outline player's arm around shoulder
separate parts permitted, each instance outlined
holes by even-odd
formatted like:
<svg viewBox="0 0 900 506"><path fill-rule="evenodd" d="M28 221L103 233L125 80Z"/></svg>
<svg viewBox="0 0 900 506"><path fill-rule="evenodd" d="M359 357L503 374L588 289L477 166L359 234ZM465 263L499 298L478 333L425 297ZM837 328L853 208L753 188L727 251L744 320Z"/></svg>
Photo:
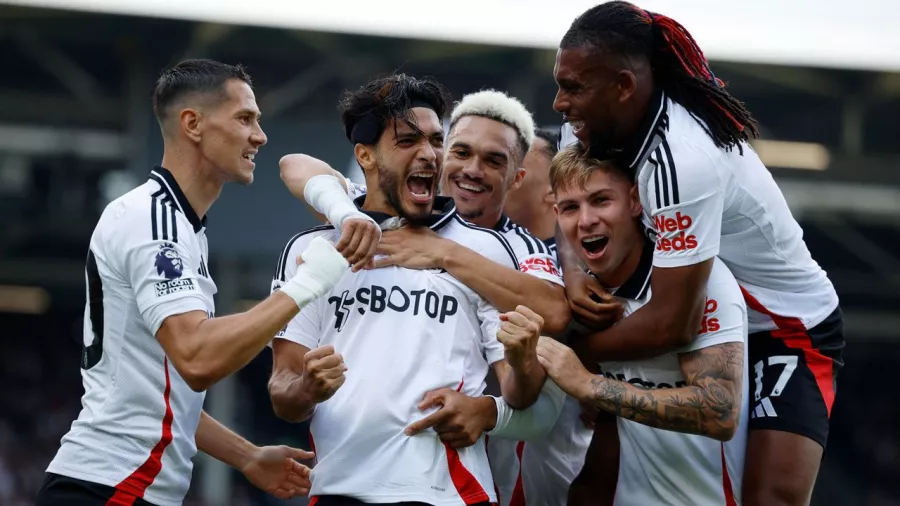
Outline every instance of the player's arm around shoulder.
<svg viewBox="0 0 900 506"><path fill-rule="evenodd" d="M721 269L725 266L717 262L717 269L711 280L705 315L696 338L693 342L679 351L679 364L686 383L683 387L657 389L644 387L598 375L592 375L586 371L573 351L560 343L544 338L538 344L538 356L551 378L568 394L583 402L590 402L604 411L651 427L704 436L723 441L729 441L736 433L743 391L743 374L745 365L746 313L736 282L722 282Z"/></svg>
<svg viewBox="0 0 900 506"><path fill-rule="evenodd" d="M518 305L525 305L543 318L543 333L553 335L561 334L567 326L571 317L558 265L550 255L533 255L528 258L519 259L510 243L497 233L487 230L480 230L486 237L478 241L478 247L473 250L459 243L447 248L444 255L444 268L452 275L474 290L502 311L513 311ZM530 272L526 265L530 265L534 269ZM538 268L543 272L538 275Z"/></svg>

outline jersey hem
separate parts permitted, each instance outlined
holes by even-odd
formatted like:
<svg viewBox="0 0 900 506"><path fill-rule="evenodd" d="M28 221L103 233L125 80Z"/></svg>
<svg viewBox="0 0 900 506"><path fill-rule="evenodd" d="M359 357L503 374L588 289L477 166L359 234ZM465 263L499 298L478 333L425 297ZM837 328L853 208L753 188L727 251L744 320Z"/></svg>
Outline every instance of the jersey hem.
<svg viewBox="0 0 900 506"><path fill-rule="evenodd" d="M45 471L55 474L114 488L118 486L121 480L116 482L104 477L81 471L77 471L57 463L52 462ZM164 498L152 493L145 492L141 498L155 506L181 506L184 499L173 500Z"/></svg>
<svg viewBox="0 0 900 506"><path fill-rule="evenodd" d="M434 506L460 506L465 504L467 500L474 499L474 495L465 497L460 496L450 499L441 499L431 496L423 494L402 494L398 493L381 495L379 494L371 494L332 492L318 492L313 495L312 491L309 495L310 498L323 495L334 495L348 497L362 501L366 503L393 503L416 502L424 503ZM498 503L496 495L488 492L488 488L482 487L488 497L490 503Z"/></svg>

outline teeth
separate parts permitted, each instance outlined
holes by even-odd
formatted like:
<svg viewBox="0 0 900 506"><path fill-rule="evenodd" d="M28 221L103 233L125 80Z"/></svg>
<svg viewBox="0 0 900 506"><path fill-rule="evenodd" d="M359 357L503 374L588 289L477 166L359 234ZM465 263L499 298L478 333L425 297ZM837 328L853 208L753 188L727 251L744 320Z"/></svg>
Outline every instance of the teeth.
<svg viewBox="0 0 900 506"><path fill-rule="evenodd" d="M457 183L459 187L469 191L480 193L484 191L485 190L481 187L461 182L460 182L458 183Z"/></svg>
<svg viewBox="0 0 900 506"><path fill-rule="evenodd" d="M577 120L575 121L570 121L570 123L575 130L579 130L583 128L585 124L584 121Z"/></svg>
<svg viewBox="0 0 900 506"><path fill-rule="evenodd" d="M594 236L596 237L584 238L582 242L586 243L590 243L605 239L605 237L603 236Z"/></svg>
<svg viewBox="0 0 900 506"><path fill-rule="evenodd" d="M244 155L244 158L249 159L247 160L253 161L255 156L255 154L251 154L253 153Z"/></svg>
<svg viewBox="0 0 900 506"><path fill-rule="evenodd" d="M433 174L427 173L416 173L409 176L412 178L418 178L429 179L433 178Z"/></svg>

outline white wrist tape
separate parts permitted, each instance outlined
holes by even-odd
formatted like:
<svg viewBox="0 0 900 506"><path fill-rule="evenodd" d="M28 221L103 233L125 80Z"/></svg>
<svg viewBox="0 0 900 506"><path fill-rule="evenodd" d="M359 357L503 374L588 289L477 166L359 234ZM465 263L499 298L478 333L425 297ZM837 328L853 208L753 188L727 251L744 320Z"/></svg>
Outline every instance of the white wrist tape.
<svg viewBox="0 0 900 506"><path fill-rule="evenodd" d="M508 405L502 397L494 397L497 410L497 422L494 428L486 433L489 435L522 441L539 439L548 433L555 424L562 410L566 395L551 379L547 378L537 399L533 405L523 410L517 410Z"/></svg>
<svg viewBox="0 0 900 506"><path fill-rule="evenodd" d="M308 204L325 216L328 220L337 230L341 230L344 221L349 218L368 220L377 224L372 218L358 210L356 206L345 190L338 178L333 175L324 175L320 174L309 179L304 188L304 197Z"/></svg>
<svg viewBox="0 0 900 506"><path fill-rule="evenodd" d="M295 274L281 287L281 291L291 297L301 309L310 302L328 293L341 278L348 272L349 264L330 242L321 237L315 237L301 254L303 263L299 265Z"/></svg>

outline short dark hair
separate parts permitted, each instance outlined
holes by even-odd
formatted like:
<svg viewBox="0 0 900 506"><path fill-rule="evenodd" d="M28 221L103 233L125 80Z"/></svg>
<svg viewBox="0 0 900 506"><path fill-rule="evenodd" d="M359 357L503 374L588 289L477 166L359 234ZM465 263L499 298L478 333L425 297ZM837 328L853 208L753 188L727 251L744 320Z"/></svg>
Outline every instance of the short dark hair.
<svg viewBox="0 0 900 506"><path fill-rule="evenodd" d="M535 136L546 141L547 147L543 149L551 160L558 152L560 137L560 130L557 128L537 128L535 131Z"/></svg>
<svg viewBox="0 0 900 506"><path fill-rule="evenodd" d="M163 122L166 118L170 106L190 94L219 94L224 97L224 86L227 81L234 79L242 81L252 86L252 80L242 65L231 65L208 59L187 59L162 72L157 82L153 96L153 109L158 121Z"/></svg>
<svg viewBox="0 0 900 506"><path fill-rule="evenodd" d="M675 20L663 15L647 11L625 1L613 1L598 5L588 10L575 19L560 43L560 49L585 48L607 52L623 58L644 58L650 63L655 82L670 97L702 120L709 135L718 147L728 150L735 145L742 152L740 143L758 135L757 122L743 104L726 91L724 83L713 74L703 53L689 32Z"/></svg>
<svg viewBox="0 0 900 506"><path fill-rule="evenodd" d="M392 120L410 120L410 109L417 106L426 106L433 109L439 118L443 118L450 102L449 93L438 81L430 77L417 78L403 73L376 78L354 91L346 91L339 103L338 108L347 138L353 143L372 144L376 143Z"/></svg>

